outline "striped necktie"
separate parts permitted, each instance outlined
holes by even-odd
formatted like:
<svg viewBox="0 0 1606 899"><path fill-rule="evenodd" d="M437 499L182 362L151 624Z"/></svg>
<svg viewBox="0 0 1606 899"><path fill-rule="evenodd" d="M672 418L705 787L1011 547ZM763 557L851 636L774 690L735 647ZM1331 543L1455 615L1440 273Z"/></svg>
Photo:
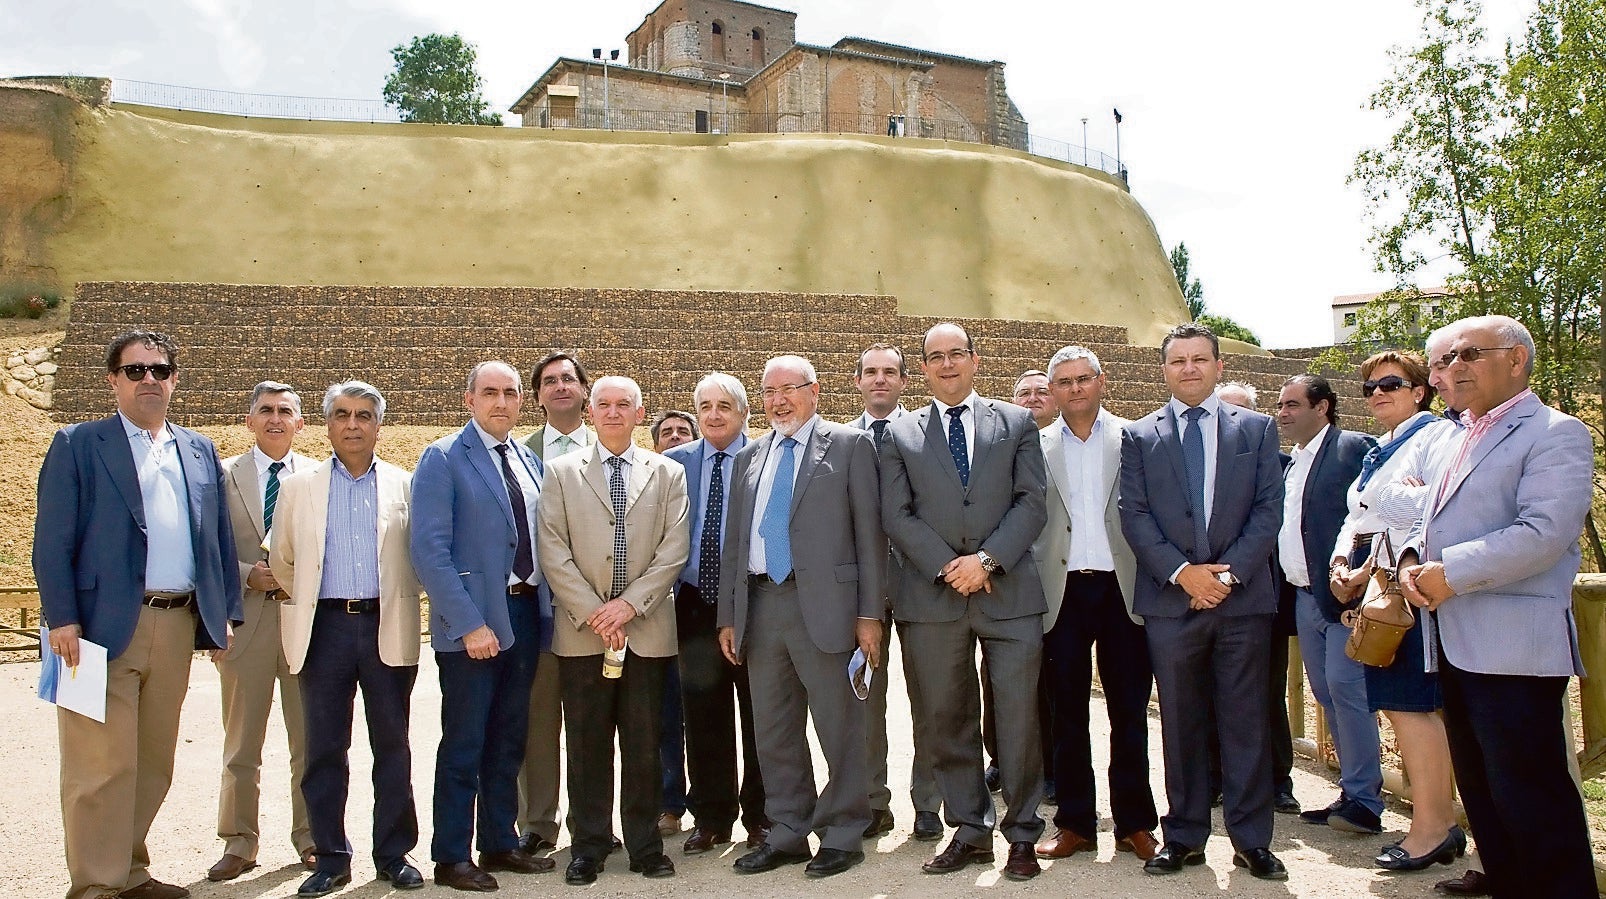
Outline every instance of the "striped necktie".
<svg viewBox="0 0 1606 899"><path fill-rule="evenodd" d="M274 517L277 499L280 487L279 472L287 466L281 461L277 461L270 464L268 468L268 476L264 492L263 509L263 524L265 533L271 531Z"/></svg>

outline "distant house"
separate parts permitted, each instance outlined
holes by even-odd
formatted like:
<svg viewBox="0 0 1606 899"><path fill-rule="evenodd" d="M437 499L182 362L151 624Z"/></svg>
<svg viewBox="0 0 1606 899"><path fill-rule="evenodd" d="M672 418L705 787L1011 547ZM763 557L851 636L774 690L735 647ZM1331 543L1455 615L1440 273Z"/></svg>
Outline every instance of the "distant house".
<svg viewBox="0 0 1606 899"><path fill-rule="evenodd" d="M1357 328L1359 312L1366 304L1391 291L1335 296L1331 302L1333 329L1333 341L1335 345L1348 343ZM1421 288L1420 295L1428 305L1429 319L1436 317L1441 309L1438 301L1452 296L1451 288L1444 286ZM1411 322L1410 329L1414 333L1420 331L1417 322Z"/></svg>
<svg viewBox="0 0 1606 899"><path fill-rule="evenodd" d="M796 43L795 13L735 0L663 0L626 39L628 60L560 58L553 63L510 108L526 127L734 133L842 132L951 139L1028 149L1028 124L1006 92L1003 62L980 60L850 36L828 47Z"/></svg>

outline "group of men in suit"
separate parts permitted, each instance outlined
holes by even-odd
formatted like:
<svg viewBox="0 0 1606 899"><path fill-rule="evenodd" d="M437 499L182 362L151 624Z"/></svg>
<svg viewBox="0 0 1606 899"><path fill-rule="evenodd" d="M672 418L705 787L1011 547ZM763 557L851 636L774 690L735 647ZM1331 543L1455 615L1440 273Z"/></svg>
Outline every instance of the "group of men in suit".
<svg viewBox="0 0 1606 899"><path fill-rule="evenodd" d="M544 358L532 379L548 423L522 444L511 438L525 399L519 372L494 360L474 366L464 392L470 423L428 448L412 475L375 457L385 398L361 380L331 385L322 402L334 455L321 463L293 452L301 398L281 382L258 384L245 419L256 446L224 463L206 438L166 421L179 348L163 333L129 331L108 347L107 370L119 414L59 431L42 467L34 562L52 651L76 665L81 637L106 645L110 662L106 724L59 711L69 898L181 899L188 890L152 879L144 838L168 785L192 648L211 648L222 673L227 734L219 829L226 851L207 876L227 881L256 866L257 773L274 684L278 682L296 783L291 841L311 871L298 894L319 897L349 882L352 851L343 828L355 691L361 689L376 771L372 857L379 877L404 890L425 883L408 856L419 836L410 782L409 701L419 659L420 591L427 591L443 701L431 851L436 883L471 892L497 889L493 871L536 873L555 867L558 714L568 725L569 884L593 883L620 842L612 833L614 741L621 761L620 817L630 870L654 878L675 874L657 826L663 696L669 666L678 666L687 722L691 856L727 842L740 816L750 849L733 866L746 875L803 863L808 877L831 877L863 862L863 842L889 830L884 690L894 621L913 714L915 837L953 839L923 865L933 875L991 863L995 829L1010 846L1003 876L1029 880L1040 863L1095 848L1097 818L1087 712L1094 645L1111 724L1111 786L1117 845L1160 875L1202 863L1213 789L1201 740L1215 720L1233 862L1266 879L1287 877L1270 848L1274 799L1265 707L1276 593L1269 560L1284 520L1284 474L1273 420L1215 397L1223 363L1213 333L1179 325L1160 348L1170 403L1133 423L1101 408L1107 380L1095 354L1078 346L1059 351L1044 374L1056 415L1045 428L1022 406L975 394L981 358L964 328L942 323L924 334L920 364L934 401L913 411L898 404L908 375L901 350L885 344L864 351L854 375L866 412L849 427L819 417L820 378L807 358L780 355L767 362L760 391L771 431L748 440L748 396L737 378L712 372L692 394L702 437L661 456L632 443L644 413L640 387L624 376L591 381L568 353ZM1469 437L1444 467L1405 590L1436 623L1455 767L1497 896L1522 883L1527 827L1562 828L1548 866L1563 896L1591 871L1583 811L1566 773L1559 694L1577 663L1568 599L1592 468L1588 432L1526 391L1533 345L1509 319L1471 324L1441 361L1468 389ZM1146 710L1152 681L1159 690L1169 812L1160 820L1148 784ZM1043 841L1039 683L1054 702L1055 833ZM995 707L1002 820L983 776L978 645ZM804 733L811 717L830 771L818 789Z"/></svg>

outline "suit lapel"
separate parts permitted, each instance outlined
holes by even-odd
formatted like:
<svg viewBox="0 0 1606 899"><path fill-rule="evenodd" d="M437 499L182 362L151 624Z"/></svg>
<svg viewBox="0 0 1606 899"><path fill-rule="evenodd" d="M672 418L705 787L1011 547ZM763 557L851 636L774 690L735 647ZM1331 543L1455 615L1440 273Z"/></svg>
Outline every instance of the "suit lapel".
<svg viewBox="0 0 1606 899"><path fill-rule="evenodd" d="M960 480L957 468L947 444L946 422L942 421L944 417L933 403L929 405L918 414L925 417L924 427L927 437L927 446L938 465L946 471L952 480L954 487L963 491L964 487Z"/></svg>
<svg viewBox="0 0 1606 899"><path fill-rule="evenodd" d="M1302 519L1308 521L1310 514L1309 506L1315 495L1310 486L1319 483L1318 476L1321 468L1330 457L1329 451L1337 441L1339 434L1338 426L1330 424L1322 442L1318 448L1309 470L1306 474L1306 488L1301 499Z"/></svg>
<svg viewBox="0 0 1606 899"><path fill-rule="evenodd" d="M802 497L807 488L814 470L826 456L831 440L830 435L821 428L822 422L815 424L807 450L798 461L799 469L794 480L794 488L789 509L789 517L795 515Z"/></svg>
<svg viewBox="0 0 1606 899"><path fill-rule="evenodd" d="M1068 515L1071 513L1071 485L1066 482L1066 467L1063 429L1055 428L1042 438L1042 442L1048 477L1054 486Z"/></svg>
<svg viewBox="0 0 1606 899"><path fill-rule="evenodd" d="M128 438L124 430L123 420L119 415L105 420L105 426L98 429L99 445L99 454L125 504L142 531L146 529L143 500Z"/></svg>
<svg viewBox="0 0 1606 899"><path fill-rule="evenodd" d="M471 423L464 427L458 442L472 468L479 476L492 496L497 497L497 505L503 513L507 525L513 532L517 531L505 480L500 470L500 458L492 458L493 451L484 444L475 426Z"/></svg>
<svg viewBox="0 0 1606 899"><path fill-rule="evenodd" d="M971 471L984 470L984 464L992 449L997 443L1002 430L999 414L989 401L979 400L973 409L975 429L970 465Z"/></svg>
<svg viewBox="0 0 1606 899"><path fill-rule="evenodd" d="M635 504L644 491L652 475L650 468L650 457L638 449L635 460L630 465L629 479L627 483L627 502L626 507L627 513Z"/></svg>
<svg viewBox="0 0 1606 899"><path fill-rule="evenodd" d="M1218 520L1214 506L1232 495L1235 485L1239 483L1236 462L1237 455L1235 451L1240 424L1237 417L1238 409L1222 402L1218 404L1219 418L1215 457L1216 467L1211 514L1208 520L1213 522Z"/></svg>
<svg viewBox="0 0 1606 899"><path fill-rule="evenodd" d="M1121 448L1121 429L1112 418L1101 411L1099 419L1102 437L1103 467L1103 477L1107 506L1113 503L1117 497L1121 466L1120 456Z"/></svg>
<svg viewBox="0 0 1606 899"><path fill-rule="evenodd" d="M327 527L329 492L333 468L336 458L332 457L314 471L314 488L309 492L313 507L313 516L314 540L311 544L321 549L326 545Z"/></svg>
<svg viewBox="0 0 1606 899"><path fill-rule="evenodd" d="M1468 477L1497 446L1538 411L1539 402L1536 397L1530 397L1518 407L1513 409L1478 441L1465 463L1455 475L1455 479L1443 493L1443 497L1435 504L1434 511L1442 509Z"/></svg>
<svg viewBox="0 0 1606 899"><path fill-rule="evenodd" d="M234 465L230 476L245 504L259 543L267 537L264 529L262 497L256 470L256 460L252 452L248 451Z"/></svg>
<svg viewBox="0 0 1606 899"><path fill-rule="evenodd" d="M585 481L605 508L612 510L612 501L608 483L608 473L602 460L600 448L594 447L589 451L589 457L582 468L582 474Z"/></svg>
<svg viewBox="0 0 1606 899"><path fill-rule="evenodd" d="M1158 413L1154 426L1159 444L1163 447L1172 465L1176 481L1182 487L1185 497L1191 502L1186 466L1181 444L1181 434L1174 416L1168 406ZM1196 514L1203 510L1193 509Z"/></svg>
<svg viewBox="0 0 1606 899"><path fill-rule="evenodd" d="M206 513L202 506L202 494L194 487L213 480L213 473L208 469L206 448L193 432L175 426L170 423L169 428L173 432L187 488L185 492L189 515L192 540L198 540Z"/></svg>

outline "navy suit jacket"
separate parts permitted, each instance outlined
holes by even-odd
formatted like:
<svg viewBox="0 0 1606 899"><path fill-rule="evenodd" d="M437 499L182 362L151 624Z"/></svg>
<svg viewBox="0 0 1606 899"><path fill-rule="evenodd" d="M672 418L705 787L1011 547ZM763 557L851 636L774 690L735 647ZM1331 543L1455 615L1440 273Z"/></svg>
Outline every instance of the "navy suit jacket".
<svg viewBox="0 0 1606 899"><path fill-rule="evenodd" d="M1282 521L1283 484L1276 424L1269 416L1224 403L1217 418L1216 476L1206 546L1196 546L1192 516L1203 511L1192 509L1180 434L1168 406L1129 424L1123 429L1120 499L1121 527L1139 561L1133 611L1143 616L1180 617L1190 612L1188 594L1168 578L1184 564L1226 563L1241 582L1213 612L1226 615L1275 614L1278 592L1268 565Z"/></svg>
<svg viewBox="0 0 1606 899"><path fill-rule="evenodd" d="M463 636L487 624L504 650L515 642L507 610L507 589L517 550L516 523L498 458L485 444L471 421L459 432L440 439L424 450L412 479L410 547L414 571L430 600L432 648L440 652L464 651ZM509 464L524 464L538 487L543 484L543 464L523 442L511 442L518 459ZM552 609L548 589L539 590L543 650L549 649L552 631ZM530 535L533 553L538 536L533 526Z"/></svg>
<svg viewBox="0 0 1606 899"><path fill-rule="evenodd" d="M123 420L117 416L67 426L55 434L40 471L33 562L44 618L51 628L79 623L84 638L106 647L109 659L121 655L132 638L144 596L147 540L143 501ZM176 441L185 480L196 578L197 648L225 648L228 623L243 624L240 577L231 522L223 492L221 464L212 441L194 431L168 423Z"/></svg>
<svg viewBox="0 0 1606 899"><path fill-rule="evenodd" d="M1310 590L1325 621L1337 622L1344 607L1333 597L1327 573L1334 544L1348 514L1347 490L1360 474L1362 458L1377 443L1368 436L1330 426L1317 453L1307 477L1302 502L1302 539L1311 586Z"/></svg>
<svg viewBox="0 0 1606 899"><path fill-rule="evenodd" d="M663 453L666 457L681 464L686 469L686 486L689 504L688 519L690 523L690 534L696 535L706 510L708 488L701 480L703 471L702 458L706 441L699 439L670 449ZM690 555L687 564L678 577L678 583L697 586L697 581L692 575L692 563L699 560L700 547L694 542L690 548ZM725 450L733 460L736 454L749 443L747 433L740 433ZM726 500L725 512L728 517L731 485L728 480L725 484ZM717 601L717 597L707 597L707 601Z"/></svg>

